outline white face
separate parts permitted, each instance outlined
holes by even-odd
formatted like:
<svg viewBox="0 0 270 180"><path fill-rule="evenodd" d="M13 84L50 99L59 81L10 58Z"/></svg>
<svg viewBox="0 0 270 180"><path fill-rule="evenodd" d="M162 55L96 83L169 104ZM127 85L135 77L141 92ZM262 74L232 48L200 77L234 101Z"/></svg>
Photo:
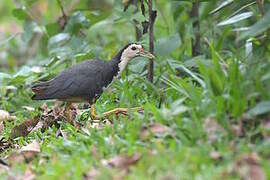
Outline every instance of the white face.
<svg viewBox="0 0 270 180"><path fill-rule="evenodd" d="M121 59L125 59L129 60L136 57L140 55L140 53L143 49L142 45L134 44L129 45L125 50L124 50L122 54Z"/></svg>

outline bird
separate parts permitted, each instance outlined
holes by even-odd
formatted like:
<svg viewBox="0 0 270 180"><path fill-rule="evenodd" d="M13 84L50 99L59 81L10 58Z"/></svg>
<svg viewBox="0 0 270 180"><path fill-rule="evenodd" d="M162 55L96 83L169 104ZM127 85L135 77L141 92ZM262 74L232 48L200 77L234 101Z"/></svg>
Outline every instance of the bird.
<svg viewBox="0 0 270 180"><path fill-rule="evenodd" d="M128 110L127 108L117 108L110 111L106 112L99 116L95 114L95 110L94 105L97 100L102 94L104 90L116 79L119 77L126 67L129 62L136 57L140 56L149 58L150 59L154 59L155 57L151 52L145 51L142 45L137 43L129 43L120 50L118 52L112 59L108 61L99 59L89 60L84 61L80 63L74 65L58 74L57 76L50 80L41 82L34 83L31 88L34 93L31 100L47 100L54 99L66 102L65 115L68 121L72 121L69 113L71 104L74 103L86 102L90 104L90 116L92 120L98 120L103 117L107 117L113 114L120 114L118 113L126 114Z"/></svg>

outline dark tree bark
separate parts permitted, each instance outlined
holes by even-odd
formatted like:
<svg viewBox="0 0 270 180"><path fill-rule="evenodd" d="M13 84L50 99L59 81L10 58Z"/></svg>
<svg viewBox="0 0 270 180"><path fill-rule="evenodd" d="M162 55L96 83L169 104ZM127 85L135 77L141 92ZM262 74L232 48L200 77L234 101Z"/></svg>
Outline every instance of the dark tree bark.
<svg viewBox="0 0 270 180"><path fill-rule="evenodd" d="M264 15L264 6L262 0L256 0L259 10L262 15Z"/></svg>
<svg viewBox="0 0 270 180"><path fill-rule="evenodd" d="M196 1L192 3L192 7L191 16L194 20L192 25L194 33L195 33L195 39L192 40L192 55L193 57L199 55L200 53L200 29L199 12L199 1L197 0Z"/></svg>
<svg viewBox="0 0 270 180"><path fill-rule="evenodd" d="M148 0L149 19L149 50L153 55L154 49L154 33L153 31L154 27L154 23L156 16L156 11L153 11L152 6L152 0ZM154 63L153 59L150 59L149 65L148 78L150 82L153 82L154 70Z"/></svg>

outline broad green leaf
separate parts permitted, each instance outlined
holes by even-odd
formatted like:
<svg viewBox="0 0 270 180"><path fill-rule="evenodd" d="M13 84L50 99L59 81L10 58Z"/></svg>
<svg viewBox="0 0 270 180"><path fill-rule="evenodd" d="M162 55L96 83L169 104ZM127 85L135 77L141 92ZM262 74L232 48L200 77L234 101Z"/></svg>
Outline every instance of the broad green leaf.
<svg viewBox="0 0 270 180"><path fill-rule="evenodd" d="M232 2L233 4L233 0L227 0L223 2L219 5L219 6L210 12L209 14L213 14L217 12L223 8L231 4Z"/></svg>
<svg viewBox="0 0 270 180"><path fill-rule="evenodd" d="M269 27L270 29L270 9L264 16L264 17L252 26L251 26L249 30L245 32L240 36L238 40L241 40L247 38L256 36L262 33L268 29Z"/></svg>
<svg viewBox="0 0 270 180"><path fill-rule="evenodd" d="M265 114L270 112L270 101L263 101L259 103L255 106L255 107L248 111L248 114L255 116Z"/></svg>
<svg viewBox="0 0 270 180"><path fill-rule="evenodd" d="M69 40L70 40L71 36L67 33L60 33L50 38L49 41L48 45L49 49L52 47L63 45L65 43Z"/></svg>
<svg viewBox="0 0 270 180"><path fill-rule="evenodd" d="M0 82L5 79L10 79L12 77L8 74L0 72Z"/></svg>
<svg viewBox="0 0 270 180"><path fill-rule="evenodd" d="M204 81L200 78L194 73L185 67L186 66L180 65L180 68L188 74L195 80L196 80L204 89L206 85L205 85Z"/></svg>
<svg viewBox="0 0 270 180"><path fill-rule="evenodd" d="M156 55L160 55L163 56L168 55L175 50L180 47L181 43L181 40L179 34L176 34L172 35L166 38L162 38L157 40L156 44L155 53Z"/></svg>
<svg viewBox="0 0 270 180"><path fill-rule="evenodd" d="M24 32L22 36L22 39L26 42L32 41L31 40L35 34L35 33L39 33L41 34L43 32L41 28L36 22L32 21L26 21L24 24Z"/></svg>
<svg viewBox="0 0 270 180"><path fill-rule="evenodd" d="M217 24L217 26L223 26L233 24L240 21L248 18L252 16L253 14L253 12L246 12L239 14L232 17Z"/></svg>
<svg viewBox="0 0 270 180"><path fill-rule="evenodd" d="M31 68L27 66L23 66L17 73L13 75L13 78L19 77L20 76L25 77L30 75L31 72L32 74L32 68Z"/></svg>
<svg viewBox="0 0 270 180"><path fill-rule="evenodd" d="M22 20L26 19L28 15L26 11L26 8L24 7L20 8L17 8L12 11L13 16L20 20Z"/></svg>
<svg viewBox="0 0 270 180"><path fill-rule="evenodd" d="M224 87L221 77L213 70L211 68L208 73L210 81L210 86L211 84L212 91L214 94L214 95L218 96L222 94Z"/></svg>
<svg viewBox="0 0 270 180"><path fill-rule="evenodd" d="M90 25L90 20L85 17L83 13L79 12L74 12L76 13L73 13L71 17L70 17L66 26L64 32L69 32L76 33L82 28L88 28Z"/></svg>
<svg viewBox="0 0 270 180"><path fill-rule="evenodd" d="M59 27L58 23L49 23L51 24L47 24L45 27L48 34L50 36L56 35L59 31Z"/></svg>

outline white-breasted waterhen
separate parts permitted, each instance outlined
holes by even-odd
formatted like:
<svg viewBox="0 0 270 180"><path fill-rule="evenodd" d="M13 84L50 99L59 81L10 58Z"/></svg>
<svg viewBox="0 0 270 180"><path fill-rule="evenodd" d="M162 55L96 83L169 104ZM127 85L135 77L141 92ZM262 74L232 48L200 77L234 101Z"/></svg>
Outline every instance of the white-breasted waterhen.
<svg viewBox="0 0 270 180"><path fill-rule="evenodd" d="M72 66L68 69L63 71L58 75L54 78L48 81L35 83L32 87L32 91L35 93L32 98L34 100L41 100L56 99L67 102L65 112L67 118L70 122L70 115L69 111L71 103L86 102L90 103L91 107L90 115L92 119L99 119L102 117L107 117L112 114L117 114L119 113L126 114L128 109L126 108L117 108L113 110L106 112L99 116L95 115L94 108L94 104L101 95L103 91L113 80L113 79L121 74L130 60L138 56L144 56L153 59L154 57L152 54L144 50L142 45L134 43L130 43L123 48L109 61L99 60L91 60L82 62Z"/></svg>

